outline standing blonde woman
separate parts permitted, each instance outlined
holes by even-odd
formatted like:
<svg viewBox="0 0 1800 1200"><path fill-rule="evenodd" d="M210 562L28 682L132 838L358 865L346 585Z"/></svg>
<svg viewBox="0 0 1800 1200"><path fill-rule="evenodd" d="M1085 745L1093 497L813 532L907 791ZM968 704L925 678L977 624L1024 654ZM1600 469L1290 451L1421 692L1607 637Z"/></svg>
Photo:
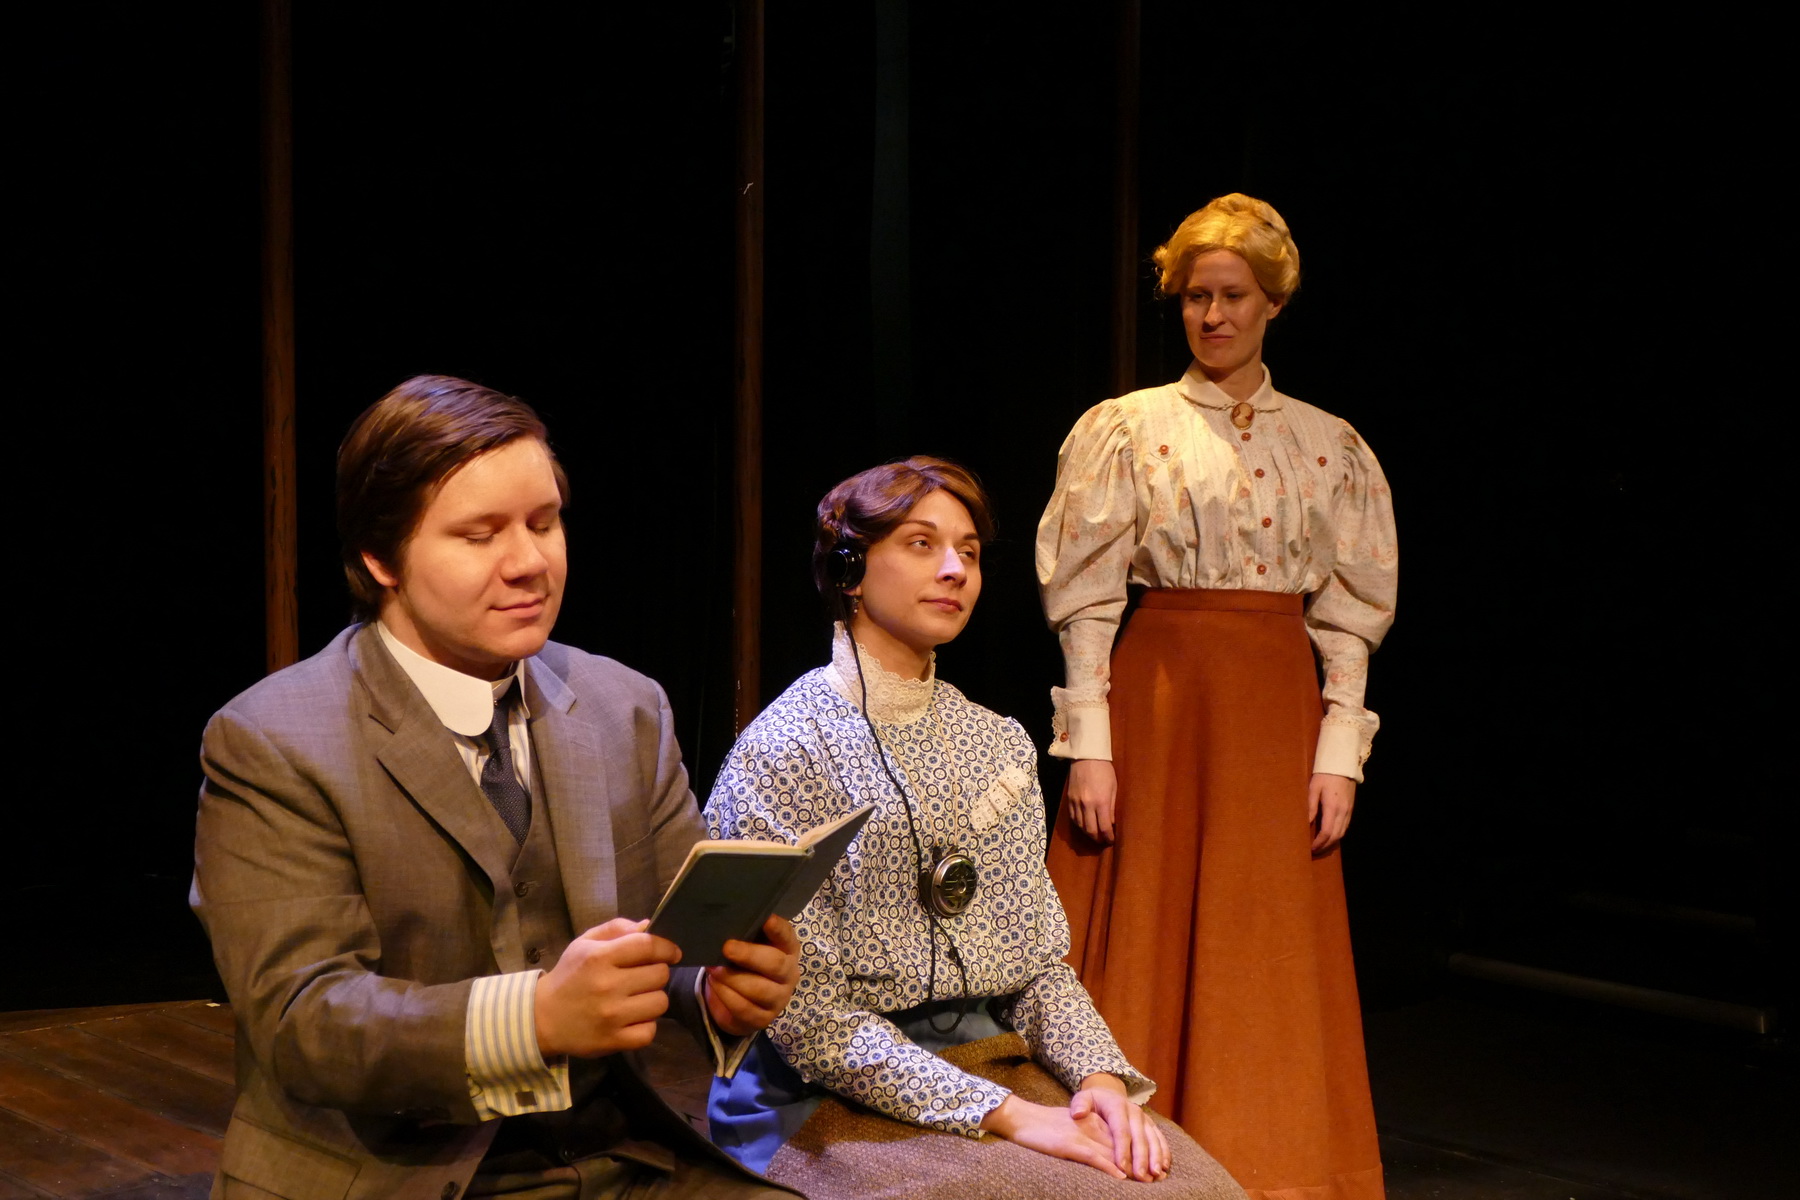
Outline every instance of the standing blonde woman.
<svg viewBox="0 0 1800 1200"><path fill-rule="evenodd" d="M1074 760L1050 852L1050 869L1072 923L1072 960L1128 1056L1162 1084L1152 1104L1178 1121L1260 1200L1365 1200L1383 1195L1338 855L1378 719L1363 705L1367 660L1393 620L1398 556L1389 490L1373 453L1346 421L1275 391L1261 355L1266 330L1299 286L1299 253L1284 221L1269 204L1235 192L1190 215L1155 256L1163 294L1178 297L1194 363L1179 381L1104 402L1082 416L1061 449L1056 490L1038 529L1037 564L1046 612L1065 653L1066 687L1055 689L1055 755ZM1149 589L1122 634L1118 631L1131 584Z"/></svg>

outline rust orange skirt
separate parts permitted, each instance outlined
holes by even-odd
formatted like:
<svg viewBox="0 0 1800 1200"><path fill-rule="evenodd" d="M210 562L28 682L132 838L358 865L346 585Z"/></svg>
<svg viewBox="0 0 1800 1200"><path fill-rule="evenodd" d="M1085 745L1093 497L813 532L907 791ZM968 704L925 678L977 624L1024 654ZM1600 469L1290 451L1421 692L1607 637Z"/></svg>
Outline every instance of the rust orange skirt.
<svg viewBox="0 0 1800 1200"><path fill-rule="evenodd" d="M1131 1062L1159 1083L1152 1107L1177 1121L1258 1200L1379 1200L1384 1192L1367 1076L1339 853L1313 858L1305 803L1321 715L1319 682L1298 596L1229 590L1158 590L1147 593L1117 643L1112 661L1111 721L1119 794L1116 843L1101 848L1059 813L1049 855L1050 871L1070 919L1074 965Z"/></svg>

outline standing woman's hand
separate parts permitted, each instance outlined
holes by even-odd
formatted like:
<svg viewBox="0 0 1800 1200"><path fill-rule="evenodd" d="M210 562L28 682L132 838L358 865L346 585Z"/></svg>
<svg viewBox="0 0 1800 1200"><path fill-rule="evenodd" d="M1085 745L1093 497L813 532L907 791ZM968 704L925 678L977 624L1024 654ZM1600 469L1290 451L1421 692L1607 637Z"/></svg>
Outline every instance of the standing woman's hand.
<svg viewBox="0 0 1800 1200"><path fill-rule="evenodd" d="M1349 827L1357 782L1346 777L1333 774L1315 773L1311 778L1308 793L1308 821L1317 827L1311 848L1314 855L1325 853L1342 840Z"/></svg>
<svg viewBox="0 0 1800 1200"><path fill-rule="evenodd" d="M1071 818L1090 838L1103 844L1112 844L1115 838L1115 813L1117 794L1117 780L1113 763L1109 760L1081 759L1072 763L1065 794Z"/></svg>

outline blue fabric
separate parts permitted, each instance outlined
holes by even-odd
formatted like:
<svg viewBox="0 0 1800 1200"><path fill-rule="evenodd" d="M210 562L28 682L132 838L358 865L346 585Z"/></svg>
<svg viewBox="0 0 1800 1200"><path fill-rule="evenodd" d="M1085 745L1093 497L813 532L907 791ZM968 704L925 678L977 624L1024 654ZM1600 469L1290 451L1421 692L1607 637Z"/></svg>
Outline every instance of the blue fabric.
<svg viewBox="0 0 1800 1200"><path fill-rule="evenodd" d="M803 1081L764 1034L758 1034L733 1077L713 1079L708 1104L709 1134L716 1145L745 1166L762 1174L778 1151L810 1117L828 1092ZM1008 1032L991 1014L989 998L975 1000L955 1028L944 1034L931 1026L934 1017L939 1027L946 1025L965 1001L937 1001L886 1016L909 1040L932 1053Z"/></svg>

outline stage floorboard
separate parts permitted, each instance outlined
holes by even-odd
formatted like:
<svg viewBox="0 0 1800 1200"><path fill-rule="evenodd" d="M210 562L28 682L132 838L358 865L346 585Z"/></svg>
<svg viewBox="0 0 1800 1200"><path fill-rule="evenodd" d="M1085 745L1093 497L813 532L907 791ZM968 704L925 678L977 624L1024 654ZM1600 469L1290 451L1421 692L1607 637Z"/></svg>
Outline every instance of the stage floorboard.
<svg viewBox="0 0 1800 1200"><path fill-rule="evenodd" d="M0 1014L0 1199L62 1197L173 1200L207 1196L234 1097L232 1023L228 1008L204 1001L177 1002Z"/></svg>
<svg viewBox="0 0 1800 1200"><path fill-rule="evenodd" d="M209 1191L234 1097L233 1068L234 1030L230 1007L202 1000L104 1007L0 1013L0 1200L78 1197L88 1200L203 1200ZM705 1055L686 1032L667 1021L665 1029L644 1057L647 1075L677 1109L704 1131L704 1104L711 1071Z"/></svg>
<svg viewBox="0 0 1800 1200"><path fill-rule="evenodd" d="M1794 1063L1763 1043L1577 1006L1527 1002L1488 990L1369 1015L1365 1021L1390 1200L1771 1200L1793 1194L1786 1138L1795 1112ZM204 1200L210 1188L233 1098L233 1026L230 1008L203 1000L0 1014L0 1200L76 1197L116 1200ZM703 1133L711 1064L691 1036L667 1020L641 1062L652 1085Z"/></svg>

